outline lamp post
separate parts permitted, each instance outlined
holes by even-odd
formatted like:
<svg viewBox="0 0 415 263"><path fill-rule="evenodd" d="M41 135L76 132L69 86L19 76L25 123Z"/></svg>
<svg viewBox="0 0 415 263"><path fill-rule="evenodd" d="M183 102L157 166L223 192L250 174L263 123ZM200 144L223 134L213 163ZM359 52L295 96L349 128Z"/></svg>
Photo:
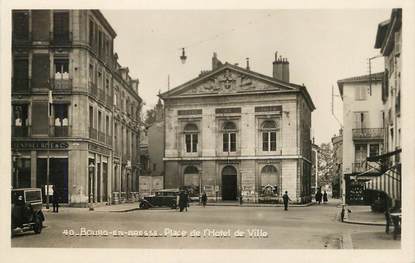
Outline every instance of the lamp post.
<svg viewBox="0 0 415 263"><path fill-rule="evenodd" d="M93 162L90 162L89 166L88 167L89 175L89 179L88 183L89 187L88 186L89 190L88 196L89 195L88 201L89 210L92 211L94 210L93 205L93 179L95 166Z"/></svg>
<svg viewBox="0 0 415 263"><path fill-rule="evenodd" d="M185 48L182 48L182 55L180 57L181 63L184 64L185 64L187 57L185 54Z"/></svg>
<svg viewBox="0 0 415 263"><path fill-rule="evenodd" d="M14 153L12 157L13 165L13 175L14 177L12 183L14 188L18 188L19 186L19 168L21 165L21 158L20 160L21 154L17 152L15 153Z"/></svg>

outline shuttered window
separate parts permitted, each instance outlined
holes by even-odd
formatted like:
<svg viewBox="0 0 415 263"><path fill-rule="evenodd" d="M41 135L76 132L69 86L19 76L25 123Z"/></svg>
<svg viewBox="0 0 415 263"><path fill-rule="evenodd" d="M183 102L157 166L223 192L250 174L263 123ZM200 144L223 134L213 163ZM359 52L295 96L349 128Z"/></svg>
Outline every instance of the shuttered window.
<svg viewBox="0 0 415 263"><path fill-rule="evenodd" d="M27 91L28 89L28 59L26 58L21 59L19 58L20 59L15 59L13 62L13 91Z"/></svg>
<svg viewBox="0 0 415 263"><path fill-rule="evenodd" d="M50 69L49 54L33 54L32 67L32 88L37 89L48 89L49 87L49 77Z"/></svg>
<svg viewBox="0 0 415 263"><path fill-rule="evenodd" d="M13 40L23 41L25 40L29 40L29 16L28 11L13 11L12 26L13 36Z"/></svg>
<svg viewBox="0 0 415 263"><path fill-rule="evenodd" d="M48 41L49 39L50 23L50 11L48 10L33 10L32 13L32 35L33 41Z"/></svg>
<svg viewBox="0 0 415 263"><path fill-rule="evenodd" d="M65 11L66 12L58 12L54 12L53 22L54 42L57 43L65 43L69 41L69 12Z"/></svg>
<svg viewBox="0 0 415 263"><path fill-rule="evenodd" d="M35 135L47 135L48 133L49 128L48 121L49 121L48 114L48 103L46 102L32 102L32 134Z"/></svg>

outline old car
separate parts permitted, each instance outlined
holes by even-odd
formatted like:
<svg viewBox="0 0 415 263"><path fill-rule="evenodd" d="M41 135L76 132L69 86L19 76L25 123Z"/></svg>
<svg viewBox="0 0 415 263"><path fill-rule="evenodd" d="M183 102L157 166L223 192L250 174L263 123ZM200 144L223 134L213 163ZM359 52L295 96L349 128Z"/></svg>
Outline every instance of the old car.
<svg viewBox="0 0 415 263"><path fill-rule="evenodd" d="M11 226L12 236L18 232L33 231L37 234L41 233L43 226L43 222L45 219L44 215L42 211L42 194L41 189L37 188L21 188L19 189L12 189L11 194Z"/></svg>
<svg viewBox="0 0 415 263"><path fill-rule="evenodd" d="M179 190L177 189L164 189L162 190L156 191L154 195L151 195L143 197L140 201L139 207L143 209L146 209L154 207L169 207L173 209L177 208L177 197L179 194Z"/></svg>

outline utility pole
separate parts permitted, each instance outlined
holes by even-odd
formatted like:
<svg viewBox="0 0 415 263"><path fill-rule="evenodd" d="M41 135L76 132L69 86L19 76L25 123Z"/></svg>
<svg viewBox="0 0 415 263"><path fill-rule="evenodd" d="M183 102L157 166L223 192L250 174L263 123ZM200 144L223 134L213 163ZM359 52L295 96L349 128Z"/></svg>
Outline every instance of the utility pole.
<svg viewBox="0 0 415 263"><path fill-rule="evenodd" d="M334 86L332 86L331 104L331 112L333 116L340 126L342 129L343 127L343 126L341 122L337 117L335 114L334 109L334 97L339 97L339 95L334 95Z"/></svg>

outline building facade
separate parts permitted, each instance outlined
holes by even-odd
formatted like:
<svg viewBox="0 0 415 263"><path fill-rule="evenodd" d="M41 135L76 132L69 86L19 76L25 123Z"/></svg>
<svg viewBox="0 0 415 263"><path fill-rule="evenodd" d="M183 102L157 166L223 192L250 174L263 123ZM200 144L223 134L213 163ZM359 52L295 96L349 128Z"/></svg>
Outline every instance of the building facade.
<svg viewBox="0 0 415 263"><path fill-rule="evenodd" d="M383 175L366 183L367 188L377 190L387 194L390 199L399 207L401 203L401 160L400 156L402 151L401 140L401 72L402 68L401 64L402 58L401 46L402 40L402 9L393 9L389 19L379 24L376 37L375 48L380 50L380 54L384 59L385 70L381 101L382 101L384 114L383 118L384 138L384 154L370 159L382 166Z"/></svg>
<svg viewBox="0 0 415 263"><path fill-rule="evenodd" d="M138 80L132 80L126 68L121 68L117 61L117 56L113 51L113 43L116 33L99 10L14 10L12 16L12 110L12 125L13 187L41 187L45 193L51 194L45 185L54 185L60 196L60 202L76 206L84 206L88 203L111 203L113 195L118 200L122 191L126 199L128 194L137 190L135 179L138 175L138 134L137 129L142 101L138 95Z"/></svg>
<svg viewBox="0 0 415 263"><path fill-rule="evenodd" d="M338 135L334 135L331 140L332 141L333 149L333 153L332 160L333 158L334 167L333 172L334 174L332 182L332 192L333 198L341 198L342 194L341 188L343 181L342 182L343 174L343 167L342 169L343 163L343 129L340 129Z"/></svg>
<svg viewBox="0 0 415 263"><path fill-rule="evenodd" d="M140 143L140 149L142 149L140 157L142 166L139 181L139 191L141 195L147 195L154 194L155 191L163 189L164 185L164 163L163 159L164 153L164 107L160 99L153 110L154 116L154 121L146 127L141 127L144 131L141 135L142 140Z"/></svg>
<svg viewBox="0 0 415 263"><path fill-rule="evenodd" d="M364 182L372 179L369 165L366 161L367 157L377 156L384 151L383 139L384 135L383 122L384 111L381 99L382 97L382 84L384 72L375 74L360 76L339 80L338 85L341 97L343 101L343 123L344 127L342 137L342 142L343 146L342 151L342 172L343 176L342 185L342 190L343 200L348 204L360 203L364 202L363 198Z"/></svg>
<svg viewBox="0 0 415 263"><path fill-rule="evenodd" d="M319 146L317 145L313 142L312 144L311 161L312 165L311 184L311 193L314 194L315 194L318 188L318 172L319 154Z"/></svg>
<svg viewBox="0 0 415 263"><path fill-rule="evenodd" d="M289 83L289 65L288 60L276 57L273 63L273 78L251 71L248 63L246 68L221 62L214 53L211 71L203 71L198 77L160 95L164 101L165 111L165 148L164 152L165 172L165 188L185 186L198 196L204 190L210 199L221 200L236 200L242 197L245 202L277 202L286 190L294 202L303 203L311 201L311 114L315 107L305 87Z"/></svg>

